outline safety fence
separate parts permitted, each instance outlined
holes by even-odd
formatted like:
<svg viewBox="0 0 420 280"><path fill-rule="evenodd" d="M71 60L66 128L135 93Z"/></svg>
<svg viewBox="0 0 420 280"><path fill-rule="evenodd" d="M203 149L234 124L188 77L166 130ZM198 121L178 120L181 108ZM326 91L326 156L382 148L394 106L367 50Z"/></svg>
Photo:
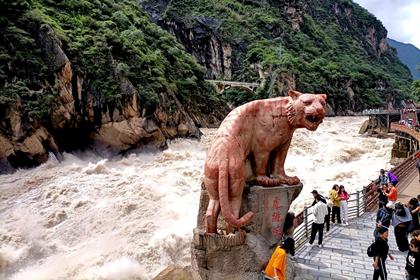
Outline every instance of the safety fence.
<svg viewBox="0 0 420 280"><path fill-rule="evenodd" d="M376 210L378 205L378 197L379 193L377 191L378 180L374 180L362 190L355 193L351 193L348 202L348 214L349 220L357 218L366 212L368 212ZM296 216L297 224L294 233L294 237L296 248L301 247L310 237L311 231L311 227L314 221L313 208L312 206L306 208ZM414 167L415 167L417 158L416 157L417 152L395 167L390 170L398 177L400 181L397 185L397 189L403 188L411 181L410 176Z"/></svg>

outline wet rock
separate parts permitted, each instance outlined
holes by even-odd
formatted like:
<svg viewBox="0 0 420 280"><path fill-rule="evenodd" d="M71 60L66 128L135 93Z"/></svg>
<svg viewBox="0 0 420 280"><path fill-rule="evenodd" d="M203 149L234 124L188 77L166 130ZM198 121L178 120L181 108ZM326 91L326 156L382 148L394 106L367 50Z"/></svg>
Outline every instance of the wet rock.
<svg viewBox="0 0 420 280"><path fill-rule="evenodd" d="M143 127L145 122L144 118L135 117L130 119L119 122L114 122L103 125L102 126L97 133L94 138L98 141L102 143L121 150L126 150L132 147L139 142L142 138L150 138L151 136Z"/></svg>
<svg viewBox="0 0 420 280"><path fill-rule="evenodd" d="M179 124L177 128L178 134L181 136L187 136L189 131L189 129L187 125L183 124Z"/></svg>
<svg viewBox="0 0 420 280"><path fill-rule="evenodd" d="M191 267L179 267L171 265L170 265L160 273L152 280L193 280L191 271Z"/></svg>

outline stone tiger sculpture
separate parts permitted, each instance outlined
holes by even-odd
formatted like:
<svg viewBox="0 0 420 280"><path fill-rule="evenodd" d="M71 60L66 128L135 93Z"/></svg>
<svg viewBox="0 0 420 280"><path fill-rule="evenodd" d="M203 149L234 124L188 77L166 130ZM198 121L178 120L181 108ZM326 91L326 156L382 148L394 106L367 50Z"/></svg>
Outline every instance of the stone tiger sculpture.
<svg viewBox="0 0 420 280"><path fill-rule="evenodd" d="M209 203L205 214L206 233L217 233L217 221L220 211L228 224L227 231L232 232L234 228L243 227L251 221L253 213L249 212L239 218L242 201L242 195L246 181L254 180L256 184L268 187L282 184L293 185L300 183L300 179L296 177L290 177L285 174L284 165L288 149L290 145L294 130L298 128L306 128L312 131L316 130L325 117L327 96L323 94L305 94L291 90L288 97L280 97L249 102L231 111L222 123L208 152L204 169L204 182L209 198Z"/></svg>

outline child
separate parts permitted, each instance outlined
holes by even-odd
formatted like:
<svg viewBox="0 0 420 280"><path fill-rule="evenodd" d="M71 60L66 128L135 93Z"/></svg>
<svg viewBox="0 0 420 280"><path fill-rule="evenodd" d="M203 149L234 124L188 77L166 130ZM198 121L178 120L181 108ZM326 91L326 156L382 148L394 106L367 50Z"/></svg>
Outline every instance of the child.
<svg viewBox="0 0 420 280"><path fill-rule="evenodd" d="M420 257L419 252L420 244L420 240L413 238L410 242L409 251L406 260L406 268L405 266L406 274L406 278L407 280L411 280L420 279Z"/></svg>

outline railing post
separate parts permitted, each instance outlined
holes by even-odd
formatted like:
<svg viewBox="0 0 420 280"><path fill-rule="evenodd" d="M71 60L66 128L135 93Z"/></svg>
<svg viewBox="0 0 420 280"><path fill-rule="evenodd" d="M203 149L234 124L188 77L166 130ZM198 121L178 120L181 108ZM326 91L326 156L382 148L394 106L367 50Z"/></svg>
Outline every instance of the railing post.
<svg viewBox="0 0 420 280"><path fill-rule="evenodd" d="M304 208L304 212L305 228L305 235L307 239L308 237L308 208L306 207Z"/></svg>
<svg viewBox="0 0 420 280"><path fill-rule="evenodd" d="M356 196L357 194L357 217L361 216L360 215L360 211L359 209L360 203L359 198L360 200L360 191L357 191Z"/></svg>

